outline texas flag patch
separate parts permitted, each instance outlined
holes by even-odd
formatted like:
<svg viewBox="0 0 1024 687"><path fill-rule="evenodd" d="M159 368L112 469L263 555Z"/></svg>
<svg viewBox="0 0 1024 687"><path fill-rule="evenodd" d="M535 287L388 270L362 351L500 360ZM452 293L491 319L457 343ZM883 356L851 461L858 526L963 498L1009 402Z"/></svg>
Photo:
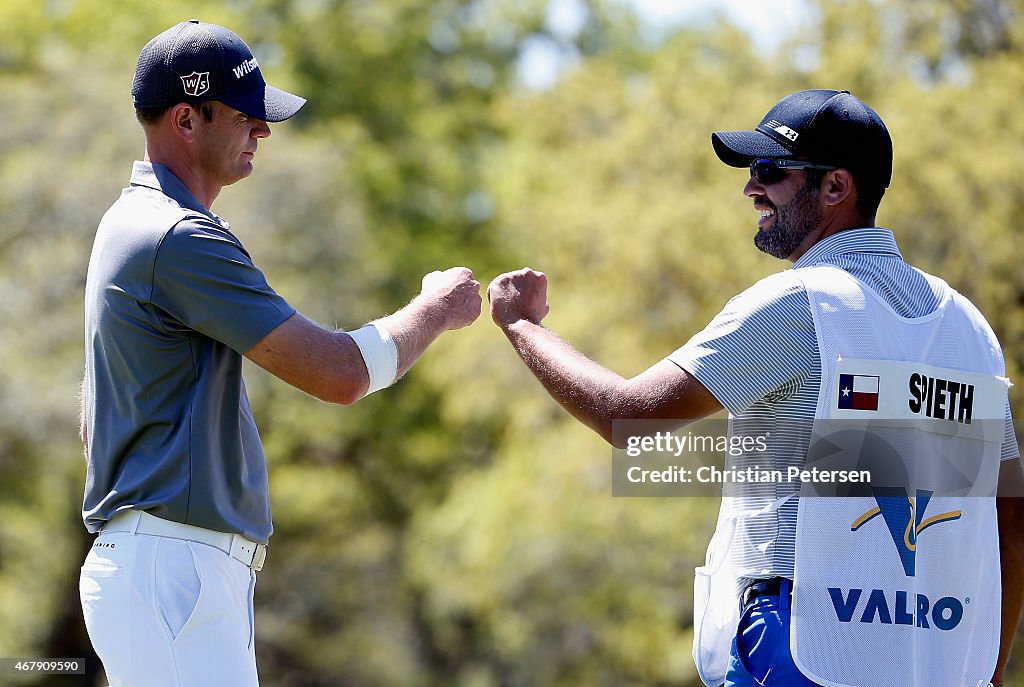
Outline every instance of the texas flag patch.
<svg viewBox="0 0 1024 687"><path fill-rule="evenodd" d="M879 376L847 374L839 374L839 385L838 408L843 409L877 411L879 402Z"/></svg>

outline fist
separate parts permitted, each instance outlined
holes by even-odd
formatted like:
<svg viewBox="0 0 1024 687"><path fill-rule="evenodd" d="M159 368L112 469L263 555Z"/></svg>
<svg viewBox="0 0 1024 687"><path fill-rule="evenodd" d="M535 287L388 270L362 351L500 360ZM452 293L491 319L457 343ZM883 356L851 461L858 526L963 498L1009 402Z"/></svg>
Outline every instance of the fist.
<svg viewBox="0 0 1024 687"><path fill-rule="evenodd" d="M546 294L547 278L543 273L527 268L499 275L490 283L488 290L488 296L492 318L497 325L504 328L520 320L526 320L539 324L549 311Z"/></svg>
<svg viewBox="0 0 1024 687"><path fill-rule="evenodd" d="M467 326L476 320L481 312L482 300L480 293L480 283L474 279L472 271L464 267L455 267L442 271L434 271L424 276L422 280L421 296L436 304L442 310L448 329L457 329Z"/></svg>

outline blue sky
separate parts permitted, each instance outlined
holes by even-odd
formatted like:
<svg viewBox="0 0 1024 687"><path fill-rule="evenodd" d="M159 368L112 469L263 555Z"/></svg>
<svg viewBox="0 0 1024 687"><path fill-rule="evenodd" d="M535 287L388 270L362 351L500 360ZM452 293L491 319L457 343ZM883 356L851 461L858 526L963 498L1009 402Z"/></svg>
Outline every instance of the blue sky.
<svg viewBox="0 0 1024 687"><path fill-rule="evenodd" d="M723 12L739 26L751 32L758 40L775 41L772 37L793 28L802 18L806 11L805 0L773 0L762 2L751 0L626 0L634 6L643 19L655 25L676 25L691 21L698 21L703 17L717 10Z"/></svg>
<svg viewBox="0 0 1024 687"><path fill-rule="evenodd" d="M796 28L807 14L806 0L771 0L767 2L757 2L753 0L620 0L633 6L648 30L656 34L681 25L704 22L717 12L724 14L736 25L748 31L757 43L767 49L771 49L786 35ZM531 88L543 88L552 84L563 67L573 61L572 57L559 53L552 44L538 41L528 42L520 61L519 74L523 82ZM554 33L574 36L583 22L585 11L582 0L550 0L546 23Z"/></svg>

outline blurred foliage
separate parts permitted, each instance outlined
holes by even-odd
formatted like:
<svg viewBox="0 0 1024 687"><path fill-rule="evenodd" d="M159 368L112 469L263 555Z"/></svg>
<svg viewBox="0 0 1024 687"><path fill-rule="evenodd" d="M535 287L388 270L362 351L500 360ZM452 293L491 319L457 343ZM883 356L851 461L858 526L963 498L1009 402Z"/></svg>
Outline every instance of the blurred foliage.
<svg viewBox="0 0 1024 687"><path fill-rule="evenodd" d="M782 95L805 87L849 88L883 115L896 141L895 174L878 222L894 229L908 261L943 276L982 307L1005 345L1010 377L1019 378L1024 360L1024 293L1018 220L1024 213L1024 187L1015 169L1024 152L1024 6L1011 0L821 0L810 3L805 26L770 53L723 20L650 38L621 1L588 0L581 24L570 32L552 22L548 0L237 0L141 3L124 0L8 0L0 5L0 83L6 114L0 140L0 391L0 656L83 655L89 650L75 611L77 567L88 542L78 518L84 472L76 437L83 285L94 226L127 180L130 162L144 149L127 94L139 48L158 31L192 16L230 26L251 44L271 82L309 97L310 106L261 145L253 178L223 192L217 204L279 291L309 317L347 328L399 307L413 294L424 271L469 264L482 280L529 263L551 277L549 324L585 352L624 374L636 374L686 341L732 296L763 275L786 267L751 248L755 214L741 194L744 174L719 164L708 142L710 130L748 128ZM344 409L322 404L250 368L247 384L270 461L276 532L257 596L258 660L265 685L393 685L694 685L690 655L691 569L702 561L718 504L704 499L611 499L608 448L550 402L485 315L477 325L442 338L398 387ZM531 92L517 80L518 59L531 40L553 46L569 65L554 88Z"/></svg>

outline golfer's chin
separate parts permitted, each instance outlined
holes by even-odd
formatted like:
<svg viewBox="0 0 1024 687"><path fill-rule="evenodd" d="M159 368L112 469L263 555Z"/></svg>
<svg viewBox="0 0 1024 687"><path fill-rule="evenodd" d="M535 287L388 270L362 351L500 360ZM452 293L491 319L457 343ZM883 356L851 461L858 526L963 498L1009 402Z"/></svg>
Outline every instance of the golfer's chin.
<svg viewBox="0 0 1024 687"><path fill-rule="evenodd" d="M759 228L753 239L753 243L758 250L768 255L784 260L787 256L783 255L779 255L780 249L780 243L777 235L770 230L772 229Z"/></svg>
<svg viewBox="0 0 1024 687"><path fill-rule="evenodd" d="M243 161L235 168L229 178L224 182L224 186L230 185L248 177L253 173L254 167L249 157L249 161Z"/></svg>

